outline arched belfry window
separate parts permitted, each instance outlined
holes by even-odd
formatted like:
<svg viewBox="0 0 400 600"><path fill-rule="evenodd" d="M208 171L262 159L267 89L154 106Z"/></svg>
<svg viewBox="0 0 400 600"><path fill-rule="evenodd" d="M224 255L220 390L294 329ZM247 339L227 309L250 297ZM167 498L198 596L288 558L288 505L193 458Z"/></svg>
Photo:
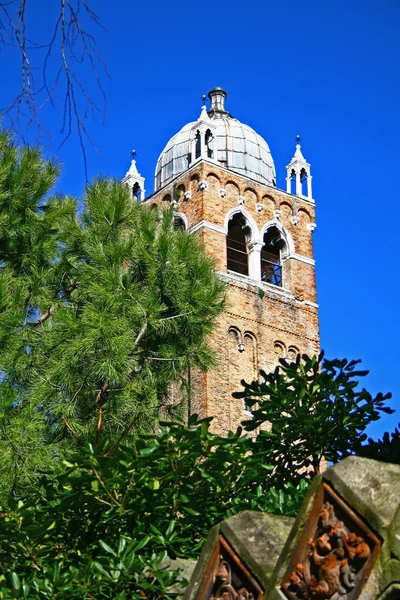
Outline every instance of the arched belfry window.
<svg viewBox="0 0 400 600"><path fill-rule="evenodd" d="M141 190L138 182L135 182L132 189L132 194L139 202L141 199Z"/></svg>
<svg viewBox="0 0 400 600"><path fill-rule="evenodd" d="M212 149L213 136L210 130L208 129L205 134L205 145L207 153L207 157L209 158L213 158L213 147Z"/></svg>
<svg viewBox="0 0 400 600"><path fill-rule="evenodd" d="M292 169L290 177L290 193L291 193L295 195L297 193L297 189L296 174L294 170L295 169Z"/></svg>
<svg viewBox="0 0 400 600"><path fill-rule="evenodd" d="M249 272L248 259L248 251L247 244L250 238L250 228L247 223L245 217L240 213L236 213L231 219L228 224L227 247L227 269L247 276Z"/></svg>
<svg viewBox="0 0 400 600"><path fill-rule="evenodd" d="M301 190L301 194L304 196L308 196L308 176L306 171L304 170L306 169L302 169L300 174Z"/></svg>
<svg viewBox="0 0 400 600"><path fill-rule="evenodd" d="M195 138L195 159L199 158L201 155L201 136L199 131L197 131Z"/></svg>
<svg viewBox="0 0 400 600"><path fill-rule="evenodd" d="M184 221L182 217L179 215L174 215L174 217L173 226L175 230L179 230L184 231L186 230L186 226Z"/></svg>
<svg viewBox="0 0 400 600"><path fill-rule="evenodd" d="M282 287L282 265L281 261L285 246L285 242L280 232L277 227L273 226L268 228L264 236L264 245L261 252L261 277L262 281L281 287Z"/></svg>

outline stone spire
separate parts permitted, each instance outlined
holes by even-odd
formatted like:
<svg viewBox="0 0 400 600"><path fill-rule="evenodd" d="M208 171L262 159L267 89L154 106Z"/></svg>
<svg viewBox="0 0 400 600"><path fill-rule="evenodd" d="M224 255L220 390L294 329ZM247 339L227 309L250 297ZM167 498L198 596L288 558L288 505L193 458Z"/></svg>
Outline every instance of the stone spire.
<svg viewBox="0 0 400 600"><path fill-rule="evenodd" d="M216 139L217 131L215 123L210 117L205 105L203 104L199 118L197 122L192 127L190 135L190 154L191 162L201 158L215 159L217 155L217 150Z"/></svg>
<svg viewBox="0 0 400 600"><path fill-rule="evenodd" d="M301 139L298 134L296 137L296 147L294 155L291 161L287 167L287 175L286 179L287 185L287 192L301 197L305 197L312 201L312 188L311 183L312 177L310 173L310 164L305 159L302 153L300 143Z"/></svg>
<svg viewBox="0 0 400 600"><path fill-rule="evenodd" d="M124 183L129 187L132 192L132 195L138 200L143 200L145 197L145 190L144 186L145 178L141 177L138 171L135 158L136 156L136 152L134 149L131 153L132 159L130 167L122 181Z"/></svg>
<svg viewBox="0 0 400 600"><path fill-rule="evenodd" d="M206 121L206 122L210 121L210 118L205 105L203 105L201 111L198 121Z"/></svg>

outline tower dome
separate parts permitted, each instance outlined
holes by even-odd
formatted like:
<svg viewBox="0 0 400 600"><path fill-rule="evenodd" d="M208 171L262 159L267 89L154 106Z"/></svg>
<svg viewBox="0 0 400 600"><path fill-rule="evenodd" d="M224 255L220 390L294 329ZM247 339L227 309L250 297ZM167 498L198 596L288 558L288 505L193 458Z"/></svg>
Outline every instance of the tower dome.
<svg viewBox="0 0 400 600"><path fill-rule="evenodd" d="M207 113L204 105L199 119L186 125L170 139L158 159L155 172L155 192L167 184L178 175L188 169L197 160L204 158L241 175L265 184L275 186L276 179L275 168L270 150L265 140L251 128L234 118L225 109L226 92L220 88L216 88L208 93L211 103L210 109Z"/></svg>

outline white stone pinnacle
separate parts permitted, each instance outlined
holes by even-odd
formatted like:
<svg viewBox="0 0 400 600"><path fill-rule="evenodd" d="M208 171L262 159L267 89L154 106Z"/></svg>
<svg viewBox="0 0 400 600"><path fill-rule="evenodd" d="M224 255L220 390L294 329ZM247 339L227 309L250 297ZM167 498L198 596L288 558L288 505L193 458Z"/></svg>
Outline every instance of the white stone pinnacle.
<svg viewBox="0 0 400 600"><path fill-rule="evenodd" d="M201 111L198 121L210 121L210 118L207 112L206 106L204 105L203 104Z"/></svg>
<svg viewBox="0 0 400 600"><path fill-rule="evenodd" d="M136 160L134 159L132 159L130 167L126 174L126 176L130 175L136 177L140 177L136 164Z"/></svg>

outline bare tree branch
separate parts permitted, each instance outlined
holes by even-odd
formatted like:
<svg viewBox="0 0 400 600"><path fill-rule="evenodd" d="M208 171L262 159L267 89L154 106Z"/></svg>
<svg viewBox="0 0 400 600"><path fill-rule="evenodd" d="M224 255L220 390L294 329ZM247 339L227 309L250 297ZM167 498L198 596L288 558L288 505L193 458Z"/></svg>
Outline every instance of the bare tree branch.
<svg viewBox="0 0 400 600"><path fill-rule="evenodd" d="M35 129L37 138L45 136L50 147L52 135L44 126L41 111L47 105L55 107L59 101L62 107L61 129L62 139L58 149L60 149L75 131L81 148L86 176L87 176L87 158L86 147L88 143L98 152L88 129L88 119L101 115L103 122L106 114L106 97L101 81L100 70L107 74L105 62L91 29L101 26L99 16L91 9L86 0L59 0L59 9L52 29L46 39L32 40L29 34L29 19L26 14L32 3L30 0L0 1L0 52L14 48L20 54L21 70L20 90L1 111L9 120L11 127L17 130L23 140L30 129ZM98 104L89 92L88 71L95 82L101 99Z"/></svg>

